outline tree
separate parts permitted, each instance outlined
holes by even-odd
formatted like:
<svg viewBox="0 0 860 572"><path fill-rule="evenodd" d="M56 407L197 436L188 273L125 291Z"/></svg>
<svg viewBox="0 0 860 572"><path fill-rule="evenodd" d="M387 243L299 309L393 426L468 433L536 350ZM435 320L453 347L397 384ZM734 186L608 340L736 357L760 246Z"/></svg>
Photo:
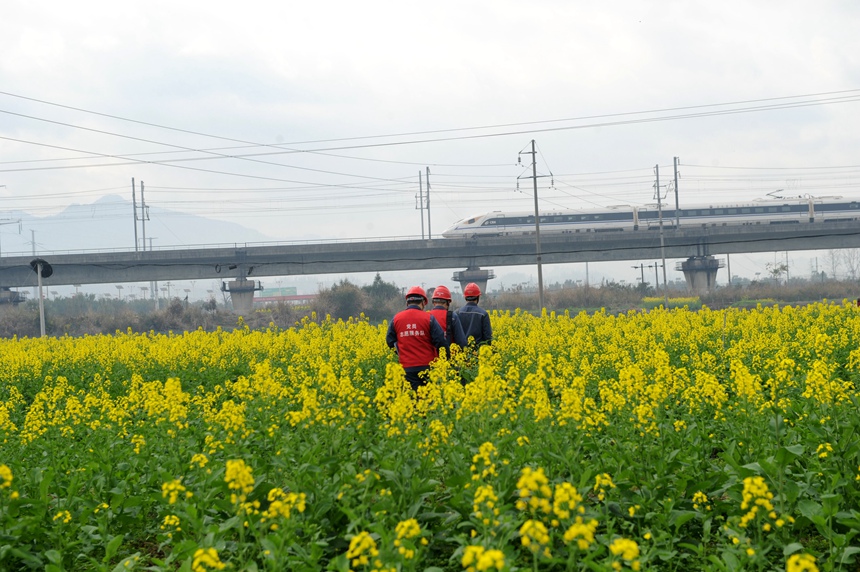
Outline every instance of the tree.
<svg viewBox="0 0 860 572"><path fill-rule="evenodd" d="M860 274L860 249L843 249L840 258L844 265L849 279L856 280Z"/></svg>
<svg viewBox="0 0 860 572"><path fill-rule="evenodd" d="M784 263L767 263L766 266L768 272L773 280L778 284L783 274L787 275L788 271L788 265Z"/></svg>
<svg viewBox="0 0 860 572"><path fill-rule="evenodd" d="M372 284L362 287L362 291L367 294L370 304L368 309L365 313L374 322L381 321L389 318L400 309L402 309L403 298L400 289L393 283L383 281L379 273L377 273Z"/></svg>
<svg viewBox="0 0 860 572"><path fill-rule="evenodd" d="M331 288L321 289L315 303L315 308L319 316L330 315L334 320L341 319L346 320L350 317L357 317L361 314L367 312L371 306L369 297L363 290L346 279L342 279L339 283L334 284Z"/></svg>
<svg viewBox="0 0 860 572"><path fill-rule="evenodd" d="M838 279L838 274L837 272L840 265L840 260L839 251L830 249L827 256L831 269L831 279Z"/></svg>

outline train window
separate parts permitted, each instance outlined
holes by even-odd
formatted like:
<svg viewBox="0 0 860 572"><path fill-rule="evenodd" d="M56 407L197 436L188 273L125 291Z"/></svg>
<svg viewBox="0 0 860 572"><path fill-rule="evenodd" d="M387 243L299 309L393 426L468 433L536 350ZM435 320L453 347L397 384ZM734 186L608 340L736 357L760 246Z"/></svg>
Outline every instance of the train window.
<svg viewBox="0 0 860 572"><path fill-rule="evenodd" d="M737 209L727 209L727 214L732 215L737 214Z"/></svg>
<svg viewBox="0 0 860 572"><path fill-rule="evenodd" d="M749 214L751 213L751 209L747 208L742 208L740 210L742 214Z"/></svg>
<svg viewBox="0 0 860 572"><path fill-rule="evenodd" d="M722 209L713 209L712 212L715 215L722 215L724 214L724 210Z"/></svg>
<svg viewBox="0 0 860 572"><path fill-rule="evenodd" d="M777 208L775 207L768 207L767 210L768 212L773 213L777 212Z"/></svg>
<svg viewBox="0 0 860 572"><path fill-rule="evenodd" d="M603 215L597 214L594 215L594 220L601 220L603 219Z"/></svg>
<svg viewBox="0 0 860 572"><path fill-rule="evenodd" d="M760 207L758 207L754 209L755 214L756 213L764 213L764 208Z"/></svg>
<svg viewBox="0 0 860 572"><path fill-rule="evenodd" d="M474 223L476 219L474 218L470 218L467 222L467 224L474 224Z"/></svg>
<svg viewBox="0 0 860 572"><path fill-rule="evenodd" d="M789 206L785 206L781 207L781 209L783 212L787 212L791 211L791 207Z"/></svg>
<svg viewBox="0 0 860 572"><path fill-rule="evenodd" d="M489 219L483 222L481 226L485 226L496 225L498 224L498 219L492 218L494 219Z"/></svg>

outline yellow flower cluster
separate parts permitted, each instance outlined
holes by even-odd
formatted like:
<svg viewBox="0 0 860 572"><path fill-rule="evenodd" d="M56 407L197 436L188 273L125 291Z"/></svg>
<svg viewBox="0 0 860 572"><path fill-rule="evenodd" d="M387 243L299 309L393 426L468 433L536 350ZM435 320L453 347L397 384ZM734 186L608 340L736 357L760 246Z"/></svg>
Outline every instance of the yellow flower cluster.
<svg viewBox="0 0 860 572"><path fill-rule="evenodd" d="M516 503L516 509L524 511L528 510L533 513L540 513L549 514L552 510L552 490L542 468L535 470L530 467L524 467L521 472L521 475L517 483L518 494L519 498Z"/></svg>
<svg viewBox="0 0 860 572"><path fill-rule="evenodd" d="M504 553L496 549L485 549L485 547L476 545L470 545L465 548L461 563L467 572L482 572L494 569L500 571L504 569L505 563Z"/></svg>
<svg viewBox="0 0 860 572"><path fill-rule="evenodd" d="M394 546L398 548L399 554L407 560L414 558L415 554L415 550L405 545L403 540L410 540L421 535L421 529L416 519L412 518L398 523L395 530L396 537L394 541Z"/></svg>
<svg viewBox="0 0 860 572"><path fill-rule="evenodd" d="M366 566L370 563L370 559L378 556L379 552L376 542L368 531L362 531L353 537L350 542L346 557L350 561L352 568L357 568L360 566Z"/></svg>
<svg viewBox="0 0 860 572"><path fill-rule="evenodd" d="M169 504L176 504L181 493L185 493L186 498L190 498L193 494L182 485L180 480L176 479L171 481L163 483L162 488L162 497L167 498Z"/></svg>
<svg viewBox="0 0 860 572"><path fill-rule="evenodd" d="M193 555L192 566L193 572L207 572L210 570L223 570L226 566L220 559L217 549L209 547L211 548L198 548Z"/></svg>
<svg viewBox="0 0 860 572"><path fill-rule="evenodd" d="M521 538L521 542L523 546L536 553L541 552L546 558L551 558L549 533L545 525L540 521L529 519L520 527L519 531Z"/></svg>
<svg viewBox="0 0 860 572"><path fill-rule="evenodd" d="M252 474L252 469L246 464L244 460L228 460L226 463L226 470L224 479L231 491L231 503L238 504L244 503L247 497L254 489L254 478Z"/></svg>
<svg viewBox="0 0 860 572"><path fill-rule="evenodd" d="M711 506L707 495L701 491L697 491L692 497L692 501L694 510L698 510L702 508L709 511L711 510Z"/></svg>
<svg viewBox="0 0 860 572"><path fill-rule="evenodd" d="M13 475L11 470L8 466L4 464L0 464L0 488L10 488L13 480Z"/></svg>
<svg viewBox="0 0 860 572"><path fill-rule="evenodd" d="M485 442L479 448L478 453L473 456L472 463L470 468L472 473L472 480L484 479L490 476L497 476L497 472L494 458L497 454L497 450L491 442Z"/></svg>
<svg viewBox="0 0 860 572"><path fill-rule="evenodd" d="M482 485L477 488L474 495L473 506L474 515L486 526L495 526L499 524L498 517L500 510L497 505L498 498L491 485Z"/></svg>
<svg viewBox="0 0 860 572"><path fill-rule="evenodd" d="M741 510L749 510L746 514L742 516L739 525L742 528L746 528L753 519L754 521L760 510L773 520L777 519L777 515L771 502L773 495L769 490L762 476L746 477L743 482L744 487L742 493L743 498L741 506Z"/></svg>
<svg viewBox="0 0 860 572"><path fill-rule="evenodd" d="M815 563L816 558L809 554L795 554L790 556L786 565L786 572L817 572L820 570Z"/></svg>
<svg viewBox="0 0 860 572"><path fill-rule="evenodd" d="M594 536L598 525L598 521L594 519L590 519L587 523L581 516L576 516L574 523L564 532L563 539L565 543L569 544L576 540L579 550L586 550L596 541Z"/></svg>
<svg viewBox="0 0 860 572"><path fill-rule="evenodd" d="M634 570L639 570L641 566L639 559L640 551L637 543L631 539L621 538L616 538L609 546L610 552L615 556L620 556L622 560ZM621 570L623 566L620 562L616 561L611 564L615 570Z"/></svg>
<svg viewBox="0 0 860 572"><path fill-rule="evenodd" d="M595 484L593 489L597 494L598 500L603 501L605 498L607 490L610 489L616 488L616 486L613 482L611 476L607 473L603 473L595 476Z"/></svg>
<svg viewBox="0 0 860 572"><path fill-rule="evenodd" d="M289 519L293 510L303 513L306 508L306 493L285 492L279 488L273 488L268 493L267 498L269 505L267 509L262 514L260 522L263 523L278 517ZM273 523L269 526L271 530L277 530L278 526L277 523Z"/></svg>

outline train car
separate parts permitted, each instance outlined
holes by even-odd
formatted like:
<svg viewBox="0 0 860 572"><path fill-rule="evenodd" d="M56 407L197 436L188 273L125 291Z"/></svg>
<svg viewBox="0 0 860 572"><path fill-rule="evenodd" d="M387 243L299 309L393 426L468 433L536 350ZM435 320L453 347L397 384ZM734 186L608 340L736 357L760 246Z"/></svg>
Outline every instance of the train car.
<svg viewBox="0 0 860 572"><path fill-rule="evenodd" d="M544 211L539 213L541 233L562 233L647 231L662 228L671 229L677 226L689 228L714 226L811 223L847 220L860 220L860 199L852 200L839 197L795 197L797 198L761 199L748 202L718 204L700 204L678 209L677 216L674 207L662 209L662 217L657 205L634 206L624 205L584 210ZM444 238L494 236L526 235L535 233L535 212L509 212L495 211L477 215L457 222L442 233Z"/></svg>

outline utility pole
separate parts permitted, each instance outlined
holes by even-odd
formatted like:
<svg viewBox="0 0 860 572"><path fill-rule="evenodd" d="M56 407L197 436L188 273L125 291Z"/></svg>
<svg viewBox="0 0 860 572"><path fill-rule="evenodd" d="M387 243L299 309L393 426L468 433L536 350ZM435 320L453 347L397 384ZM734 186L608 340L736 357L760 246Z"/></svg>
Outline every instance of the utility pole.
<svg viewBox="0 0 860 572"><path fill-rule="evenodd" d="M426 167L426 190L427 188L426 197L427 221L427 229L428 239L432 239L431 227L431 223L430 194L430 172L429 167Z"/></svg>
<svg viewBox="0 0 860 572"><path fill-rule="evenodd" d="M633 269L640 269L641 273L640 283L644 286L645 282L644 281L644 270L645 266L644 263L640 263L637 267L637 265L632 266Z"/></svg>
<svg viewBox="0 0 860 572"><path fill-rule="evenodd" d="M667 277L666 278L665 257L664 234L663 224L662 207L661 191L659 179L659 163L655 167L655 171L656 179L655 188L657 196L658 208L661 257L663 268L663 280L665 307L668 310L669 305L668 300Z"/></svg>
<svg viewBox="0 0 860 572"><path fill-rule="evenodd" d="M145 225L146 221L148 218L148 209L146 206L144 196L144 183L145 182L141 181L141 214L142 228L143 246L143 250L146 250L146 241L147 241ZM150 243L150 250L152 250L151 245L151 240Z"/></svg>
<svg viewBox="0 0 860 572"><path fill-rule="evenodd" d="M540 233L540 221L538 201L537 175L536 168L536 151L535 140L531 140L531 151L521 151L520 156L524 153L532 155L532 172L534 201L535 221L536 251L536 256L538 280L538 288L540 312L542 314L545 306L544 301L544 293L542 271L542 259Z"/></svg>
<svg viewBox="0 0 860 572"><path fill-rule="evenodd" d="M658 269L662 266L665 270L665 265L659 265L656 261L652 264L655 271L655 292L656 290L656 286L660 285L659 284ZM649 270L652 266L652 265L648 265ZM667 305L668 307L668 303L667 301Z"/></svg>
<svg viewBox="0 0 860 572"><path fill-rule="evenodd" d="M36 253L35 230L31 229L31 238L32 254L35 259ZM39 295L36 286L33 289L33 297L35 298ZM41 299L40 302L41 304Z"/></svg>
<svg viewBox="0 0 860 572"><path fill-rule="evenodd" d="M424 228L424 207L423 184L423 174L421 170L418 171L419 177L419 195L417 198L417 204L416 209L420 209L421 213L421 235L422 241L425 237Z"/></svg>
<svg viewBox="0 0 860 572"><path fill-rule="evenodd" d="M679 158L674 156L673 160L674 170L674 182L675 204L675 213L676 217L675 228L677 229L679 226L679 199L678 182L679 174L678 170L679 162Z"/></svg>
<svg viewBox="0 0 860 572"><path fill-rule="evenodd" d="M135 181L133 177L131 180L132 184L133 206L134 237L135 252L139 251L138 231L138 227L137 223L138 219L137 211L136 196L136 192Z"/></svg>

